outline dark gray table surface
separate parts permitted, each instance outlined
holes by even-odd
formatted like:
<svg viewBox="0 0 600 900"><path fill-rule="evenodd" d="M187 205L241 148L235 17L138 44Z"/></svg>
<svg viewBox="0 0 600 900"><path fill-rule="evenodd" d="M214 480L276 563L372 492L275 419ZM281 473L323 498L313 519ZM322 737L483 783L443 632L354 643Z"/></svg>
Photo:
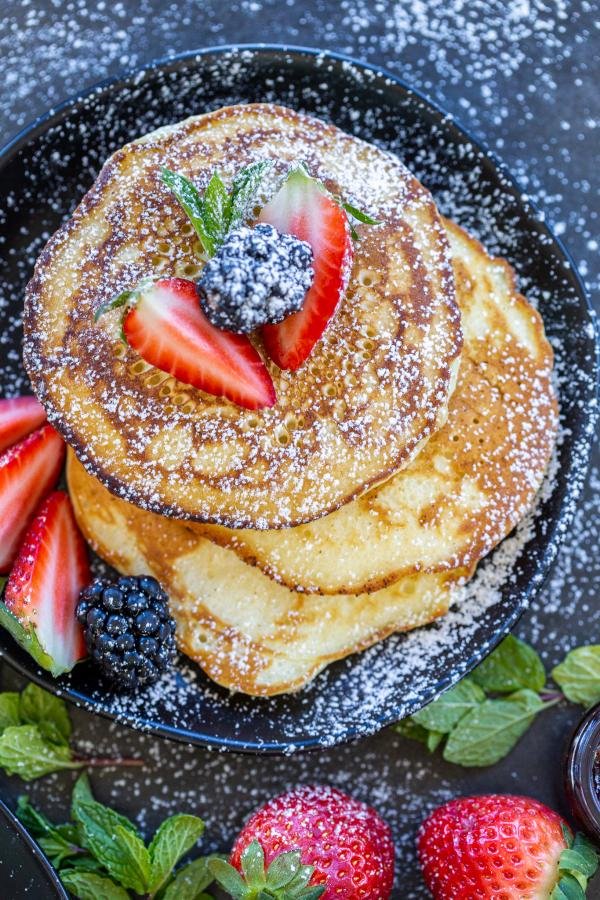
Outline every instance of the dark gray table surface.
<svg viewBox="0 0 600 900"><path fill-rule="evenodd" d="M561 0L380 0L243 0L237 4L221 0L89 0L0 0L0 136L7 140L36 115L102 78L168 54L215 44L258 41L300 44L341 51L386 66L448 109L506 162L524 190L536 201L570 250L592 294L599 286L598 170L600 35L596 3ZM565 743L582 710L564 705L542 715L507 760L489 769L462 770L387 731L358 744L312 755L266 760L208 752L147 737L75 710L76 739L96 752L142 755L148 764L143 771L105 771L92 777L97 794L137 819L150 832L166 814L187 809L204 816L208 824L205 846L225 850L250 809L273 794L302 781L331 782L376 806L393 826L398 848L396 898L425 898L414 854L414 834L419 821L439 801L468 792L507 791L531 794L562 810L561 757ZM561 659L568 648L600 639L598 534L600 530L598 453L562 551L537 601L520 622L516 633L534 643L550 666ZM72 776L49 777L26 788L51 816L66 812ZM24 787L17 779L3 779L2 794L10 803ZM4 670L2 688L16 684L15 675ZM600 897L598 879L589 896Z"/></svg>

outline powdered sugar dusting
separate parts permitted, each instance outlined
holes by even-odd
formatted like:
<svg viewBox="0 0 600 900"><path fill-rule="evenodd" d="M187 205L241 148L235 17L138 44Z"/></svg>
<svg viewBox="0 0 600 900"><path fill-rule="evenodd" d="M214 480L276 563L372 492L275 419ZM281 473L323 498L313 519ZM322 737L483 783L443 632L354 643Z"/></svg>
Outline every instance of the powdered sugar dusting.
<svg viewBox="0 0 600 900"><path fill-rule="evenodd" d="M264 0L231 5L231 15L223 16L223 4L206 0L200 14L195 0L180 0L174 17L172 7L141 0L133 12L122 3L89 5L84 0L35 8L26 0L7 11L0 37L0 50L8 75L2 95L8 133L82 85L142 61L142 53L155 56L205 43L263 38L265 21L280 39L343 50L390 67L442 103L492 145L510 165L523 191L535 198L576 253L579 267L591 287L597 286L597 213L591 200L594 171L590 149L600 120L593 63L597 51L593 3L502 2L435 0L426 3L353 0L319 4ZM581 711L560 707L538 722L508 759L489 770L459 770L389 731L360 744L262 764L234 756L223 757L137 735L81 713L77 715L77 733L87 732L86 748L108 752L140 753L150 762L145 774L108 772L93 779L100 796L137 818L149 835L164 815L186 809L208 817L207 846L225 851L246 815L265 798L296 783L326 780L374 804L392 825L398 848L397 898L421 900L426 896L417 868L413 842L417 825L431 807L455 794L509 789L531 794L560 807L559 768L560 749ZM547 586L519 626L520 634L535 641L549 665L559 661L566 649L598 635L600 616L597 600L597 524L600 519L600 482L595 469L588 494L570 527L562 526L567 538ZM58 180L41 221L41 235L20 235L18 252L11 248L3 297L17 297L38 251L72 201ZM463 198L464 174L453 178L445 210L477 230L494 252L516 246L509 230L496 235L493 216ZM59 819L66 815L71 775L47 778L31 786L32 797ZM582 406L590 402L586 383L571 368L568 354L560 353L560 372L568 390L573 375ZM418 173L436 176L428 166L436 152L420 136L412 164ZM553 297L526 278L525 292L544 309ZM86 171L72 197L89 186L98 159L81 159ZM552 329L557 350L569 335L567 322ZM23 390L23 378L4 373L11 394ZM17 369L18 351L9 348L5 358L12 374ZM372 121L370 115L351 109L348 116L357 123ZM580 442L581 464L570 476L581 482L585 452ZM69 169L70 160L52 161L59 173ZM22 793L22 784L12 784L6 792ZM174 118L182 112L173 101Z"/></svg>

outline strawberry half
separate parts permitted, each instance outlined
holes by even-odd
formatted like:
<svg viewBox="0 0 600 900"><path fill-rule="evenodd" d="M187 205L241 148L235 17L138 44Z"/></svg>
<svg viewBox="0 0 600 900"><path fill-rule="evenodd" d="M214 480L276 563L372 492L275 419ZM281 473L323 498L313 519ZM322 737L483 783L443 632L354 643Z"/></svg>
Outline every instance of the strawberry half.
<svg viewBox="0 0 600 900"><path fill-rule="evenodd" d="M536 800L527 797L508 795L485 795L456 799L436 809L422 825L418 837L418 851L425 881L435 900L471 900L475 898L504 898L508 900L530 900L554 897L584 897L587 880L597 869L597 857L594 848L582 835L573 836L566 822L555 812Z"/></svg>
<svg viewBox="0 0 600 900"><path fill-rule="evenodd" d="M306 360L327 326L346 290L350 274L353 252L350 227L347 214L319 182L308 174L303 166L297 166L289 175L282 186L269 203L262 210L258 220L271 224L283 233L289 233L310 244L313 252L314 280L306 295L302 309L279 324L263 326L262 332L267 353L281 369L297 370Z"/></svg>
<svg viewBox="0 0 600 900"><path fill-rule="evenodd" d="M46 425L6 451L0 458L0 575L8 572L15 558L18 548L39 504L54 487L61 473L65 452L64 442L50 425Z"/></svg>
<svg viewBox="0 0 600 900"><path fill-rule="evenodd" d="M0 453L20 440L42 425L46 419L46 413L43 407L34 396L24 396L15 398L0 400Z"/></svg>
<svg viewBox="0 0 600 900"><path fill-rule="evenodd" d="M28 531L5 589L4 605L0 604L0 621L41 666L56 676L72 669L76 662L84 658L87 654L82 628L76 618L75 611L80 591L91 579L85 542L78 529L69 497L64 491L56 491L47 498L39 510Z"/></svg>
<svg viewBox="0 0 600 900"><path fill-rule="evenodd" d="M196 286L193 282L178 278L166 278L122 294L97 313L96 318L105 311L128 304L123 320L123 334L128 343L147 362L183 382L216 396L222 396L242 407L252 409L274 406L276 398L272 380L260 356L246 336L222 331L213 326L200 308Z"/></svg>

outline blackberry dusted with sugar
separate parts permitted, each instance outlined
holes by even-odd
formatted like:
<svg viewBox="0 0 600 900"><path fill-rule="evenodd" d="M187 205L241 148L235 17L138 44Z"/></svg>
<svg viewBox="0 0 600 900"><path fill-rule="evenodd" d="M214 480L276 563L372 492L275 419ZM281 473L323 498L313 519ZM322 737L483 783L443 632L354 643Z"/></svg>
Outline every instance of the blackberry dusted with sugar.
<svg viewBox="0 0 600 900"><path fill-rule="evenodd" d="M169 614L167 596L156 579L149 576L121 577L115 582L97 578L81 592L76 615L82 626L89 653L104 675L121 688L128 690L155 682L174 660L176 648L174 639L175 623Z"/></svg>
<svg viewBox="0 0 600 900"><path fill-rule="evenodd" d="M265 324L276 324L300 309L314 276L312 251L309 244L289 234L281 234L271 225L262 223L253 228L243 226L231 232L217 254L208 261L198 282L198 290L202 307L208 318L216 327L238 333L248 333Z"/></svg>

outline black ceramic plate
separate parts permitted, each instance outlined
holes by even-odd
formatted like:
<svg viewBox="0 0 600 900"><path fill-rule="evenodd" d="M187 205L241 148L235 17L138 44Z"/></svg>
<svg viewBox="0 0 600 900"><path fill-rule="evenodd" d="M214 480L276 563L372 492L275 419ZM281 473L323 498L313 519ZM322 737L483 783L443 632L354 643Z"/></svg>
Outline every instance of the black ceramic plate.
<svg viewBox="0 0 600 900"><path fill-rule="evenodd" d="M3 258L0 292L6 302L0 308L0 374L6 394L27 388L20 364L20 315L23 293L36 253L89 187L105 157L118 146L154 128L232 102L271 100L308 111L399 154L434 194L442 211L479 236L491 251L509 258L519 274L523 291L539 305L556 352L563 422L568 424L535 513L484 564L465 601L439 623L404 636L397 635L366 652L333 665L300 694L266 701L231 696L207 680L201 671L182 659L175 674L135 699L126 700L99 690L93 669L86 663L58 682L41 672L4 631L0 636L0 652L12 666L39 683L99 712L164 736L229 749L276 752L334 744L376 730L420 708L479 662L513 625L543 581L571 515L583 479L593 427L596 356L593 326L585 295L567 254L500 165L448 116L392 76L340 57L294 48L243 48L209 50L166 61L100 86L48 115L18 136L1 154L0 237Z"/></svg>
<svg viewBox="0 0 600 900"><path fill-rule="evenodd" d="M67 894L61 884L55 871L26 830L5 805L0 800L0 885L2 885L3 896L12 900L25 900L32 897L38 900L67 900Z"/></svg>

